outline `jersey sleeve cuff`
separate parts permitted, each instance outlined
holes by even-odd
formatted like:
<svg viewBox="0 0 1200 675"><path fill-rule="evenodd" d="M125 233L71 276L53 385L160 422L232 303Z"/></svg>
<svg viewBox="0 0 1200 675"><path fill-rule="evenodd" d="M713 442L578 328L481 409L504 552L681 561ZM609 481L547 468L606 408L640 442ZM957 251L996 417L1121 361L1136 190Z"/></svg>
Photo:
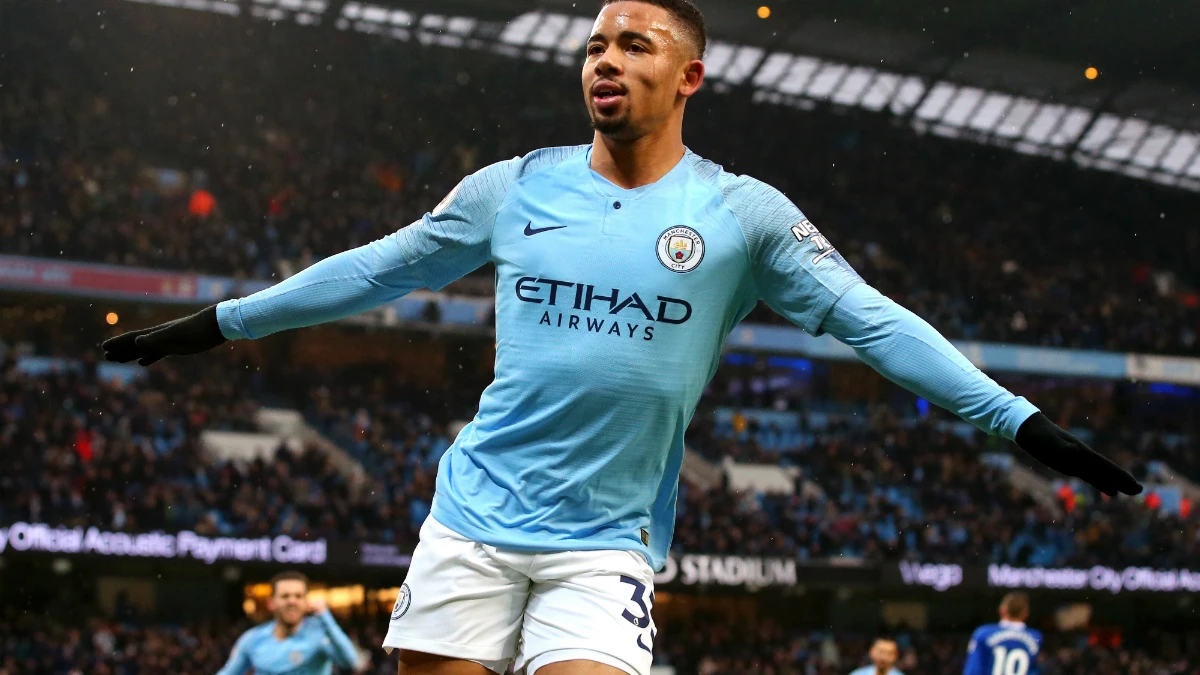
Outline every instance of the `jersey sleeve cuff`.
<svg viewBox="0 0 1200 675"><path fill-rule="evenodd" d="M1024 397L1016 396L1003 416L998 433L1009 440L1015 440L1018 429L1028 419L1040 410Z"/></svg>
<svg viewBox="0 0 1200 675"><path fill-rule="evenodd" d="M221 301L217 306L217 317L218 325L223 336L228 340L252 339L245 327L241 317L240 306L240 299Z"/></svg>

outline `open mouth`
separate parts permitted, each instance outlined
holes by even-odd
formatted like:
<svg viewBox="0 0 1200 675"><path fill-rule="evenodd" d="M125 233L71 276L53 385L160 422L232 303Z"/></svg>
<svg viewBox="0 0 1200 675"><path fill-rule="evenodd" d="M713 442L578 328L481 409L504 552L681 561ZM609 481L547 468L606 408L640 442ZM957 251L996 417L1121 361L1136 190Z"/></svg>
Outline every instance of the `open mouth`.
<svg viewBox="0 0 1200 675"><path fill-rule="evenodd" d="M612 81L602 81L595 84L592 89L592 93L593 99L597 106L606 107L614 105L622 100L625 94L623 87Z"/></svg>

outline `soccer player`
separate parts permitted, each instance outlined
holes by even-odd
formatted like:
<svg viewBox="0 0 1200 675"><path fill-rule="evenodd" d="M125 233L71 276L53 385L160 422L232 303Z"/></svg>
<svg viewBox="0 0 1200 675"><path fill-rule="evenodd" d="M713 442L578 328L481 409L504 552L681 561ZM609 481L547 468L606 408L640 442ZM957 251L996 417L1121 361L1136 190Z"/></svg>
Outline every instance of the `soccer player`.
<svg viewBox="0 0 1200 675"><path fill-rule="evenodd" d="M897 642L891 638L879 637L874 642L869 652L869 656L872 665L859 668L851 672L850 675L904 675L903 672L894 667L899 657L899 650Z"/></svg>
<svg viewBox="0 0 1200 675"><path fill-rule="evenodd" d="M308 577L298 572L290 571L278 574L271 580L272 592L269 605L274 615L273 620L250 629L239 638L228 661L217 675L243 675L249 670L255 673L287 673L297 675L329 675L334 664L352 670L358 666L358 652L350 638L342 631L322 601L307 601Z"/></svg>
<svg viewBox="0 0 1200 675"><path fill-rule="evenodd" d="M400 649L400 674L483 675L509 668L540 675L647 674L653 657L653 571L663 566L672 539L684 434L729 333L760 299L811 334L828 333L852 346L861 359L890 379L993 434L1008 437L1050 468L1083 479L1109 495L1141 491L1134 478L981 373L929 325L876 291L851 269L826 236L781 192L752 178L732 174L687 150L682 139L683 109L704 79L705 26L690 0L606 0L587 41L581 91L595 132L589 145L543 149L486 167L467 177L421 220L373 243L327 258L269 289L205 309L187 318L106 340L106 359L148 365L167 356L200 353L223 343L341 319L425 287L437 290L489 262L496 266L496 375L482 396L478 411L440 461L434 502L393 612L384 647Z"/></svg>
<svg viewBox="0 0 1200 675"><path fill-rule="evenodd" d="M1030 605L1026 593L1014 592L1004 596L999 607L1000 623L981 626L974 631L968 646L968 652L962 675L1037 675L1039 671L1036 661L1042 645L1042 633L1026 626Z"/></svg>

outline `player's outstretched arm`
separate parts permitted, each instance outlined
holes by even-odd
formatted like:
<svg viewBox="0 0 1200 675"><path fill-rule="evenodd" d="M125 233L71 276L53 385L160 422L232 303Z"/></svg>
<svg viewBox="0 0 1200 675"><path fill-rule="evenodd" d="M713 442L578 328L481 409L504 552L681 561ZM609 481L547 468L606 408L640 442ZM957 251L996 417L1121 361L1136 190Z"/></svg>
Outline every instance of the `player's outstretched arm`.
<svg viewBox="0 0 1200 675"><path fill-rule="evenodd" d="M244 298L226 301L190 317L113 338L102 344L107 360L148 365L166 356L198 354L230 340L259 338L280 331L333 321L365 311L422 287L439 289L483 265L489 259L492 228L496 209L514 173L511 161L491 165L464 179L438 207L415 223L374 242L325 259L278 284Z"/></svg>
<svg viewBox="0 0 1200 675"><path fill-rule="evenodd" d="M1137 494L1143 489L1132 475L1054 424L1024 398L1015 396L976 368L928 323L884 296L864 282L849 289L833 306L820 325L822 329L853 348L860 358L890 380L956 414L985 431L1011 439L1038 461L1061 473L1082 479L1108 495Z"/></svg>
<svg viewBox="0 0 1200 675"><path fill-rule="evenodd" d="M1138 494L1142 488L1131 475L1048 421L1029 401L1013 395L981 372L925 321L880 294L861 279L821 233L790 200L773 188L754 179L724 175L719 180L727 204L742 228L759 295L776 311L815 336L826 331L853 348L861 359L893 382L957 414L983 430L1014 440L1037 460L1066 475L1079 477L1107 494Z"/></svg>
<svg viewBox="0 0 1200 675"><path fill-rule="evenodd" d="M351 638L340 628L332 614L324 606L315 609L314 614L329 640L327 651L335 664L342 668L353 669L358 668L358 652Z"/></svg>

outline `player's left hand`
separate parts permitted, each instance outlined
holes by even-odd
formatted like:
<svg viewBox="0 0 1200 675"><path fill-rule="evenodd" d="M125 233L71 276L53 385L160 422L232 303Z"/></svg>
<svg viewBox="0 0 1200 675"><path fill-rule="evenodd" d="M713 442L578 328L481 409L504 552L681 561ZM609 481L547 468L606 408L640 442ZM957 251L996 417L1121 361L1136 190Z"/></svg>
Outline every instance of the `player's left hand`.
<svg viewBox="0 0 1200 675"><path fill-rule="evenodd" d="M307 599L307 605L309 613L316 615L321 613L327 610L327 602L323 599L318 598L316 599Z"/></svg>
<svg viewBox="0 0 1200 675"><path fill-rule="evenodd" d="M1111 497L1121 493L1135 495L1143 492L1143 486L1128 472L1049 420L1044 414L1039 411L1026 420L1017 431L1015 442L1034 458L1046 466L1065 475L1079 478Z"/></svg>
<svg viewBox="0 0 1200 675"><path fill-rule="evenodd" d="M195 355L214 348L226 342L218 323L216 306L213 305L190 316L149 328L130 332L108 339L102 343L105 359L112 362L125 363L135 360L142 366L148 366L167 356Z"/></svg>

